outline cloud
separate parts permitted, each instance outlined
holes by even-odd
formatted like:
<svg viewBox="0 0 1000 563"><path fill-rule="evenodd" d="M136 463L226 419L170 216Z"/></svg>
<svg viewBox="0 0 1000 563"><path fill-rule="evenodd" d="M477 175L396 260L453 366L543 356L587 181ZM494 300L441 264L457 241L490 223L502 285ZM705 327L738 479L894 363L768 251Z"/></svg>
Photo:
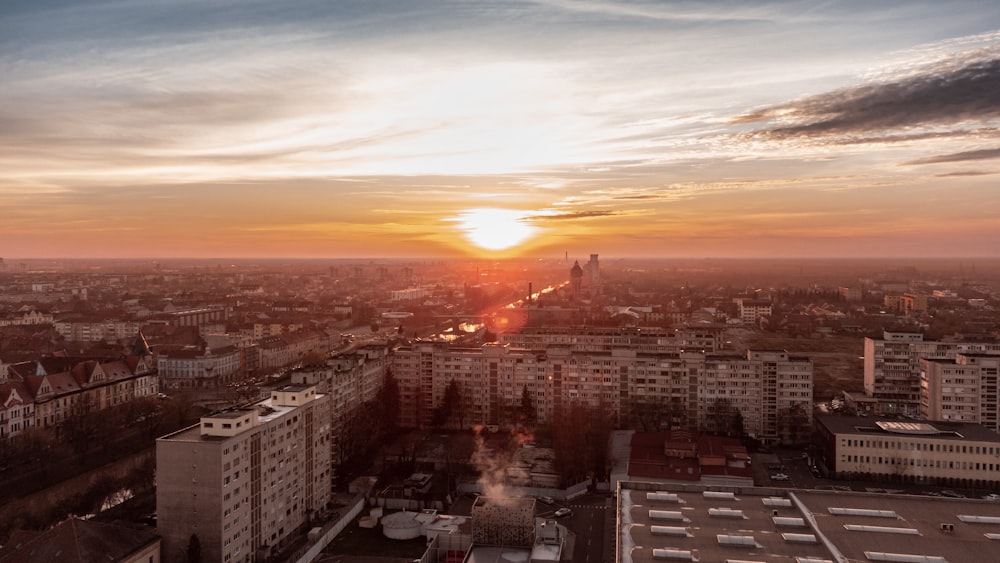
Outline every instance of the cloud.
<svg viewBox="0 0 1000 563"><path fill-rule="evenodd" d="M892 81L842 89L741 115L734 120L735 125L775 120L776 126L755 132L751 135L775 139L798 137L840 136L918 127L954 125L968 120L980 121L1000 117L1000 60L995 52L984 58L984 52L966 56L960 64L931 66Z"/></svg>
<svg viewBox="0 0 1000 563"><path fill-rule="evenodd" d="M986 149L967 151L922 158L909 161L902 163L905 165L919 165L958 162L993 159L1000 158L1000 148L995 148L991 149Z"/></svg>
<svg viewBox="0 0 1000 563"><path fill-rule="evenodd" d="M950 177L969 177L990 175L997 174L997 172L981 171L977 171L971 170L969 171L959 171L947 173L937 174L933 177L943 178Z"/></svg>
<svg viewBox="0 0 1000 563"><path fill-rule="evenodd" d="M527 217L526 219L535 221L548 220L572 220L614 216L623 214L619 211L609 210L592 210L590 211L580 211L563 213L541 214Z"/></svg>

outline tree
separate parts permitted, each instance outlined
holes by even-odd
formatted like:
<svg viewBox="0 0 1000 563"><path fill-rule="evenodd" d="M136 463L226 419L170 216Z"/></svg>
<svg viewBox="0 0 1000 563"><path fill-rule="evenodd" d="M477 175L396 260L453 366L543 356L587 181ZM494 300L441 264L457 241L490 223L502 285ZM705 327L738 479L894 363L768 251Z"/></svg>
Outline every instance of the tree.
<svg viewBox="0 0 1000 563"><path fill-rule="evenodd" d="M629 417L632 426L645 432L657 431L672 426L675 405L673 405L663 397L654 396L650 398L640 397L633 398L629 405Z"/></svg>
<svg viewBox="0 0 1000 563"><path fill-rule="evenodd" d="M384 430L387 435L394 435L398 429L399 413L401 405L400 400L400 391L399 386L391 370L387 368L383 384L377 395L377 401L384 426Z"/></svg>
<svg viewBox="0 0 1000 563"><path fill-rule="evenodd" d="M452 379L446 388L441 404L435 408L433 415L432 424L437 427L450 426L453 420L458 419L459 428L464 428L464 416L463 401L460 387L457 381Z"/></svg>
<svg viewBox="0 0 1000 563"><path fill-rule="evenodd" d="M782 442L788 444L799 444L808 439L811 429L809 426L809 416L802 404L797 403L778 411L777 426L778 435Z"/></svg>
<svg viewBox="0 0 1000 563"><path fill-rule="evenodd" d="M199 537L194 532L190 537L186 552L186 563L203 563L203 557Z"/></svg>
<svg viewBox="0 0 1000 563"><path fill-rule="evenodd" d="M314 351L310 351L303 355L301 359L301 365L304 367L326 367L326 358L324 354Z"/></svg>
<svg viewBox="0 0 1000 563"><path fill-rule="evenodd" d="M533 425L536 419L536 413L530 393L526 385L522 387L520 410L520 416L522 422L529 425Z"/></svg>

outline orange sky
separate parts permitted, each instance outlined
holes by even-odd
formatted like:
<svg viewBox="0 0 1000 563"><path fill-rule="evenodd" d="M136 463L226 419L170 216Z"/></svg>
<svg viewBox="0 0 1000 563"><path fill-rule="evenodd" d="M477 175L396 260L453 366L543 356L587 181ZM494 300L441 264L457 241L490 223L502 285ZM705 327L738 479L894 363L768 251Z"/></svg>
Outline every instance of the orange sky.
<svg viewBox="0 0 1000 563"><path fill-rule="evenodd" d="M0 9L0 257L350 257L572 255L699 257L997 256L1000 252L1000 134L1000 6L993 2L847 2L805 9L793 3L561 2L469 2L454 10L439 2L365 3L360 9L327 2L294 1L278 12L269 2L190 4L171 2L30 3Z"/></svg>

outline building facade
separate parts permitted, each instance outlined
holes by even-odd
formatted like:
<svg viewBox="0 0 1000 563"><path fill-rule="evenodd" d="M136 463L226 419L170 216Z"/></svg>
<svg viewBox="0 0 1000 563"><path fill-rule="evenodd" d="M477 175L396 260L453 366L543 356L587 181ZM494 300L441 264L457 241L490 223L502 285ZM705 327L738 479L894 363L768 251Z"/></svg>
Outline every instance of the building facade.
<svg viewBox="0 0 1000 563"><path fill-rule="evenodd" d="M1000 369L1000 356L976 354L956 354L955 359L921 359L919 417L926 419L976 423L998 432L997 380Z"/></svg>
<svg viewBox="0 0 1000 563"><path fill-rule="evenodd" d="M330 402L328 396L317 394L315 386L291 385L272 392L270 397L248 407L220 412L202 418L199 424L157 439L156 449L158 530L163 538L164 560L181 561L192 536L197 536L205 562L263 561L292 536L310 525L313 517L329 508L333 472L330 457Z"/></svg>
<svg viewBox="0 0 1000 563"><path fill-rule="evenodd" d="M555 345L568 347L576 351L607 351L618 348L624 348L643 353L679 353L687 351L696 351L709 353L722 349L725 328L721 326L692 328L668 329L657 327L532 327L528 326L514 332L501 332L496 336L499 343L517 348L542 349Z"/></svg>
<svg viewBox="0 0 1000 563"><path fill-rule="evenodd" d="M864 338L864 383L866 395L874 400L875 414L901 414L911 416L920 416L922 386L921 377L921 359L953 359L959 354L1000 355L1000 342L956 342L924 341L922 333L885 331L882 339Z"/></svg>
<svg viewBox="0 0 1000 563"><path fill-rule="evenodd" d="M241 361L243 355L238 347L229 345L213 349L208 347L194 347L162 351L158 354L157 363L159 373L164 390L206 389L220 387L239 379L243 373Z"/></svg>
<svg viewBox="0 0 1000 563"><path fill-rule="evenodd" d="M316 386L317 392L329 396L332 427L330 438L331 442L331 453L334 463L338 464L344 462L343 442L347 437L345 433L351 431L350 420L358 409L366 408L376 398L384 383L391 360L391 348L387 345L372 344L363 346L352 352L338 355L328 359L325 366L319 367L314 366L297 369L291 373L292 384Z"/></svg>
<svg viewBox="0 0 1000 563"><path fill-rule="evenodd" d="M0 437L14 436L31 427L58 428L74 415L116 407L137 399L156 396L159 388L155 365L148 354L132 355L120 360L72 360L65 358L50 358L10 365L8 369L8 380L0 385Z"/></svg>
<svg viewBox="0 0 1000 563"><path fill-rule="evenodd" d="M816 415L817 434L822 444L827 467L838 478L884 479L902 482L970 487L994 487L1000 484L1000 435L973 423L909 421L833 415Z"/></svg>
<svg viewBox="0 0 1000 563"><path fill-rule="evenodd" d="M550 422L572 407L596 408L610 416L614 424L623 424L645 412L657 411L662 428L691 428L728 432L733 429L731 417L722 420L720 409L732 416L736 408L742 417L742 431L769 443L793 441L791 416L799 426L810 427L813 365L808 358L792 356L783 351L749 351L744 355L721 355L696 352L670 353L641 353L624 348L605 351L576 351L566 346L551 346L540 349L524 349L495 344L474 348L453 347L443 343L420 343L396 349L391 367L400 389L402 427L428 427L450 384L457 385L461 399L459 409L447 423L453 427L514 424L522 414L525 398L529 399L535 421Z"/></svg>

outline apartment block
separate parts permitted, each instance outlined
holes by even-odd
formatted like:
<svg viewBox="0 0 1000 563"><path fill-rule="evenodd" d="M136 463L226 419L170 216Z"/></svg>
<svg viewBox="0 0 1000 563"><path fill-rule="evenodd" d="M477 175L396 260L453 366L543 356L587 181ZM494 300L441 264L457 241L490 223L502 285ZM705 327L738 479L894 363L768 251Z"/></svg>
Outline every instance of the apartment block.
<svg viewBox="0 0 1000 563"><path fill-rule="evenodd" d="M772 315L772 304L769 300L746 299L739 299L737 302L739 308L740 320L745 324L756 324L762 317L766 317Z"/></svg>
<svg viewBox="0 0 1000 563"><path fill-rule="evenodd" d="M997 380L1000 364L1000 356L973 354L956 354L955 359L921 359L921 372L920 417L926 419L973 423L982 425L994 431L998 431Z"/></svg>
<svg viewBox="0 0 1000 563"><path fill-rule="evenodd" d="M271 396L248 407L223 411L202 418L198 424L158 439L156 444L158 530L163 538L164 559L168 561L182 560L192 536L198 536L204 561L264 561L290 537L310 525L312 516L328 508L333 473L330 454L330 398L316 392L315 386L290 385L272 392Z"/></svg>
<svg viewBox="0 0 1000 563"><path fill-rule="evenodd" d="M720 325L715 327L668 329L656 327L525 327L515 332L497 334L497 339L500 344L508 344L517 348L539 349L554 345L567 346L576 351L606 351L618 348L625 348L641 352L662 352L679 353L687 351L713 352L722 348L725 327Z"/></svg>
<svg viewBox="0 0 1000 563"><path fill-rule="evenodd" d="M449 385L457 385L461 398L458 414L453 412L448 424L458 427L510 424L517 421L525 394L530 399L536 420L544 422L556 419L568 409L577 406L600 409L620 425L641 412L656 411L663 427L692 427L713 431L730 431L719 415L719 410L739 409L747 433L769 443L789 440L792 415L800 426L809 427L811 412L813 363L807 358L792 356L783 351L749 351L742 355L721 355L698 352L668 353L643 353L627 349L603 351L577 351L567 346L550 346L539 349L526 349L496 344L473 348L459 348L440 343L422 343L398 348L393 358L392 370L401 390L401 425L417 427L428 426Z"/></svg>
<svg viewBox="0 0 1000 563"><path fill-rule="evenodd" d="M875 401L875 414L900 414L912 416L920 416L921 394L921 359L953 359L959 354L1000 355L1000 342L958 342L924 341L922 333L885 331L882 339L864 338L864 379L865 393Z"/></svg>
<svg viewBox="0 0 1000 563"><path fill-rule="evenodd" d="M388 368L391 363L391 348L386 344L371 344L359 348L351 352L337 355L326 360L326 365L305 367L294 370L291 374L291 382L295 384L316 386L317 392L330 396L332 429L330 438L332 442L331 451L335 464L344 461L341 446L346 435L353 427L347 423L357 411L375 400L385 381Z"/></svg>

